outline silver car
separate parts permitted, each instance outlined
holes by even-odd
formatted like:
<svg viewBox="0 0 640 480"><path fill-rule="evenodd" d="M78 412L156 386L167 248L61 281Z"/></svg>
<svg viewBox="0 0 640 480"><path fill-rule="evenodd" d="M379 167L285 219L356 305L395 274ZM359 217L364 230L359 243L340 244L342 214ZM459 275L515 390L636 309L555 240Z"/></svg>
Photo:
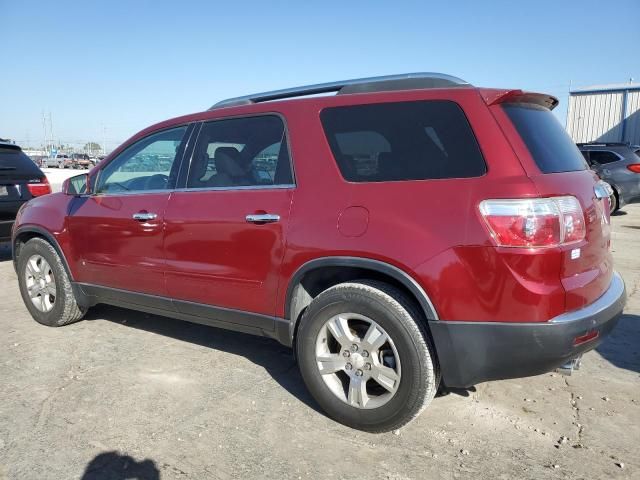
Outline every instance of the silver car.
<svg viewBox="0 0 640 480"><path fill-rule="evenodd" d="M611 198L611 209L612 213L627 204L640 202L640 157L633 149L638 147L623 143L580 143L578 146L591 168L599 175L601 179L609 184L614 192Z"/></svg>

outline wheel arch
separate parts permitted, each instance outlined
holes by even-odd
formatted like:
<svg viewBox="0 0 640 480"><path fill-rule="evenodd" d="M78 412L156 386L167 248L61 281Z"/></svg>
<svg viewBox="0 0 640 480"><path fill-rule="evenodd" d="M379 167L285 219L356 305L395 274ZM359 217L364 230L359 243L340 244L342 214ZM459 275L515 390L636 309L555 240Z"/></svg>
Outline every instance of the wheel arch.
<svg viewBox="0 0 640 480"><path fill-rule="evenodd" d="M21 246L33 238L41 238L49 242L59 255L69 278L73 282L73 276L64 253L58 242L50 232L41 227L33 225L29 225L27 226L19 227L15 232L12 239L12 256L14 267L14 269L17 269L17 263L20 252Z"/></svg>
<svg viewBox="0 0 640 480"><path fill-rule="evenodd" d="M380 280L400 288L411 300L415 301L424 315L425 327L429 332L428 321L439 319L433 303L428 295L415 279L402 269L385 262L363 257L334 256L313 259L305 263L297 269L287 287L285 302L285 317L289 324L288 340L293 345L301 315L314 298L323 291L339 283L361 279L369 279Z"/></svg>

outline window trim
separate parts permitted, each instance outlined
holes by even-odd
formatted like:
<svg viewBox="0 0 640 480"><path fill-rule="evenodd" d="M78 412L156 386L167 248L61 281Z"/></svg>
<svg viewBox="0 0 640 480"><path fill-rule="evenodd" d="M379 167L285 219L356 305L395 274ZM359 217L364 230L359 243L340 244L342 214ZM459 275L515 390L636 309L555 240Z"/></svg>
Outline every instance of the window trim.
<svg viewBox="0 0 640 480"><path fill-rule="evenodd" d="M187 164L186 173L180 186L174 189L177 191L182 192L201 191L219 191L246 190L293 189L297 187L297 181L295 168L295 164L291 147L291 141L287 122L285 116L279 112L261 112L255 113L226 116L203 120L199 120L195 129L198 133L194 133L194 140L191 146L184 149L186 153L189 150L188 158L184 159ZM289 164L293 182L289 184L259 185L251 185L220 187L188 187L188 182L194 157L195 148L198 143L203 128L206 123L210 123L228 120L262 117L266 116L277 116L282 121L284 129L284 133L289 156Z"/></svg>
<svg viewBox="0 0 640 480"><path fill-rule="evenodd" d="M153 131L142 137L122 147L118 153L111 158L107 163L101 164L91 183L91 188L89 196L101 197L112 196L125 196L164 193L174 192L179 181L185 159L185 153L189 149L195 128L193 128L196 122L188 122L174 125ZM177 154L174 162L179 162L176 184L173 188L116 192L94 192L97 186L105 168L115 161L131 147L148 138L154 135L182 127L187 127L183 139L185 139L185 146L179 157Z"/></svg>
<svg viewBox="0 0 640 480"><path fill-rule="evenodd" d="M318 111L317 117L325 140L325 144L333 160L333 164L337 171L341 180L346 183L355 185L362 184L377 184L394 183L417 182L432 182L456 180L463 180L461 181L480 179L485 177L489 174L490 166L480 143L478 135L463 106L457 101L447 98L431 98L427 99L403 100L394 100L378 102L371 102L330 106L324 107ZM460 110L468 126L481 157L484 167L484 172L480 175L469 177L454 177L432 178L403 180L363 181L358 182L346 179L339 165L332 148L328 133L324 127L322 120L322 113L326 110L344 107L354 107L372 105L378 105L404 103L426 103L429 102L448 102L457 106Z"/></svg>

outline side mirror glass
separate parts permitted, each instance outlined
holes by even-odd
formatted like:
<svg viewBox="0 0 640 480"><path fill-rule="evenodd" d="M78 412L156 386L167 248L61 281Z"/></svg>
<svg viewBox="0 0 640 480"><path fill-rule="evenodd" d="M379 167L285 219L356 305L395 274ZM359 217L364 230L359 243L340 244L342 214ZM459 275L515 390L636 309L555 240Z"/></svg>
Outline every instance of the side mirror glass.
<svg viewBox="0 0 640 480"><path fill-rule="evenodd" d="M89 188L88 174L84 173L67 179L63 182L62 187L62 192L67 195L81 195L90 193Z"/></svg>

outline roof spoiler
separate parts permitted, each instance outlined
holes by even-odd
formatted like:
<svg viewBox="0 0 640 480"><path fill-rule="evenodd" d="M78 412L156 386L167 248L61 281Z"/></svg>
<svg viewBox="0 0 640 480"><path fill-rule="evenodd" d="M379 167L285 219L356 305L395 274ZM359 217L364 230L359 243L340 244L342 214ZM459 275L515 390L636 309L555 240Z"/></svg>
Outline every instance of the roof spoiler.
<svg viewBox="0 0 640 480"><path fill-rule="evenodd" d="M531 92L520 90L489 89L481 88L479 90L482 97L488 106L503 103L526 103L538 105L552 110L559 104L559 100L555 97L547 94Z"/></svg>

